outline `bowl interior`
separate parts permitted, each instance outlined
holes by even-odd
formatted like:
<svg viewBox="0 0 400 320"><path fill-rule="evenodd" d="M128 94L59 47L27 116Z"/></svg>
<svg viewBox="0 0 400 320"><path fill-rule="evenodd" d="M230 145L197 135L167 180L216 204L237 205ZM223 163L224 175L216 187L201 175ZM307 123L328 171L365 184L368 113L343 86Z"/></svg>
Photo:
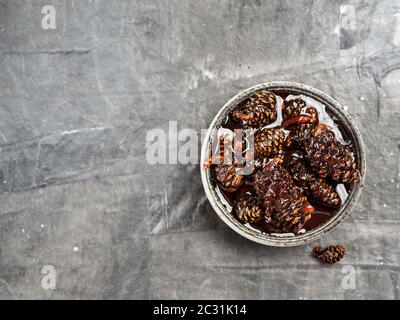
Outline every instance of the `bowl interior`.
<svg viewBox="0 0 400 320"><path fill-rule="evenodd" d="M347 216L356 202L360 194L365 178L365 154L363 142L359 131L351 117L337 101L320 91L306 85L290 82L272 82L270 83L263 83L247 89L238 94L226 103L215 117L209 128L203 143L201 155L201 163L205 163L210 155L212 139L216 139L212 133L217 129L235 107L248 98L255 92L263 89L273 91L279 94L279 91L288 92L295 95L305 94L323 104L333 117L336 117L341 124L341 130L344 130L347 137L352 141L355 152L356 160L361 176L360 182L351 187L349 191L348 197L337 213L333 216L325 223L312 230L300 235L286 234L268 234L263 232L248 225L244 225L237 220L228 210L218 195L217 191L212 182L209 170L205 170L201 164L201 172L202 182L207 196L214 209L221 219L236 232L249 239L262 244L274 246L292 246L304 244L317 239L333 229L345 216Z"/></svg>

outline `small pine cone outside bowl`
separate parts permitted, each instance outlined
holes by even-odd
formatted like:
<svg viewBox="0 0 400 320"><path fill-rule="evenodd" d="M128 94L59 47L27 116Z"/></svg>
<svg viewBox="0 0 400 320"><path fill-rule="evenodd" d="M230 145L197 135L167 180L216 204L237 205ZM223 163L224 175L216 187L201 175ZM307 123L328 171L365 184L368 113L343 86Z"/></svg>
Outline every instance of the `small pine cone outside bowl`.
<svg viewBox="0 0 400 320"><path fill-rule="evenodd" d="M222 107L213 120L205 136L202 147L201 156L201 163L206 163L211 154L212 147L218 138L216 132L226 119L238 106L242 104L257 92L264 90L279 93L289 92L294 95L299 95L303 94L323 104L328 109L332 116L337 118L349 139L353 142L357 166L360 172L360 180L352 186L345 202L334 216L324 224L303 234L269 234L250 227L246 224L241 223L235 216L231 210L220 198L215 187L215 182L210 171L202 165L200 166L202 183L207 197L218 216L231 228L236 232L244 237L261 244L278 247L286 247L302 245L321 238L338 225L351 211L359 197L364 183L366 170L366 165L364 144L360 133L355 123L350 116L338 102L326 94L314 88L303 84L291 82L270 82L260 84L247 89L239 93L231 99ZM277 100L277 110L281 107Z"/></svg>

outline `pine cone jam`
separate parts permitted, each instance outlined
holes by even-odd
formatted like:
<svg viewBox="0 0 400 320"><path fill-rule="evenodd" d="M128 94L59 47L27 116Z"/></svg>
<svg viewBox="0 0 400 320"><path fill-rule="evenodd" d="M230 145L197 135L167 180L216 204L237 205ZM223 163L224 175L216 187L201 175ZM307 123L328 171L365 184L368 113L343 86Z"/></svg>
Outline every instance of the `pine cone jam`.
<svg viewBox="0 0 400 320"><path fill-rule="evenodd" d="M352 142L343 126L323 104L305 95L294 95L290 92L260 90L234 108L227 118L219 127L225 131L229 131L234 138L238 129L251 130L251 134L246 133L240 141L242 159L249 162L245 164L235 160L225 163L224 158L230 151L217 154L219 161L207 167L211 174L217 193L235 218L241 222L268 234L285 233L300 234L311 230L325 223L339 211L354 185L360 181L360 174ZM250 164L254 167L241 176L240 168Z"/></svg>

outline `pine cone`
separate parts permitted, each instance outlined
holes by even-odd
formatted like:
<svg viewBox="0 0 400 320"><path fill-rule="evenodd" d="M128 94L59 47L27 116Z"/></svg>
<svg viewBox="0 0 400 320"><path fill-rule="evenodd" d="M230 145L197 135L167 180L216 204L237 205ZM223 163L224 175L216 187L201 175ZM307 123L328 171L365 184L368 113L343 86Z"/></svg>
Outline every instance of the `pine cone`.
<svg viewBox="0 0 400 320"><path fill-rule="evenodd" d="M263 212L258 202L257 198L249 194L245 194L238 200L234 207L234 212L236 216L240 221L245 222L254 223L258 223L262 220Z"/></svg>
<svg viewBox="0 0 400 320"><path fill-rule="evenodd" d="M300 150L304 149L304 142L308 139L309 139L312 133L312 131L315 126L313 123L306 123L304 124L300 124L292 128L285 142L285 147L290 148L294 147L300 149Z"/></svg>
<svg viewBox="0 0 400 320"><path fill-rule="evenodd" d="M285 136L284 132L278 128L274 128L272 129L265 129L260 131L255 134L254 139L254 148L255 158L267 158L271 157L275 155L281 154L283 149Z"/></svg>
<svg viewBox="0 0 400 320"><path fill-rule="evenodd" d="M233 117L237 119L245 122L245 127L251 127L255 128L264 126L271 123L275 121L277 117L276 102L276 98L274 94L270 92L264 90L255 93L252 97L251 96L244 106L233 111Z"/></svg>
<svg viewBox="0 0 400 320"><path fill-rule="evenodd" d="M318 259L323 263L333 264L338 262L343 258L345 254L345 250L344 246L340 245L332 245L327 247L323 250L322 251L320 246L318 246L314 247L313 252L314 256Z"/></svg>
<svg viewBox="0 0 400 320"><path fill-rule="evenodd" d="M329 205L336 206L340 204L340 199L337 193L332 186L322 179L320 179L311 183L310 186L311 195L316 199L324 203Z"/></svg>
<svg viewBox="0 0 400 320"><path fill-rule="evenodd" d="M332 130L332 128L326 125L319 125L314 128L310 138L304 142L305 150L305 156L313 171L317 172L322 177L330 176L333 180L345 183L353 183L359 181L360 177L359 171L356 167L352 151L348 147L341 144L337 141Z"/></svg>
<svg viewBox="0 0 400 320"><path fill-rule="evenodd" d="M316 179L315 175L308 169L302 155L295 153L290 153L286 152L284 159L284 167L288 170L292 177L294 182L299 186L306 190L309 189L310 186Z"/></svg>
<svg viewBox="0 0 400 320"><path fill-rule="evenodd" d="M301 111L305 106L306 108L306 102L299 98L298 98L287 101L286 100L282 106L282 111L283 119L285 120L289 118L295 117L300 115Z"/></svg>
<svg viewBox="0 0 400 320"><path fill-rule="evenodd" d="M236 171L237 166L233 164L230 165L221 163L215 166L215 177L219 186L225 190L231 192L233 192L237 190L242 184L244 180L242 175L238 175Z"/></svg>
<svg viewBox="0 0 400 320"><path fill-rule="evenodd" d="M255 176L254 186L258 196L265 206L265 223L270 223L274 226L279 228L284 232L292 231L296 233L300 230L311 216L311 212L310 208L307 204L306 198L303 194L303 189L295 185L288 171L280 165L282 159L274 158L268 162L268 163L262 170L257 172Z"/></svg>
<svg viewBox="0 0 400 320"><path fill-rule="evenodd" d="M305 161L299 154L290 153L285 155L285 168L290 172L295 183L300 186L305 190L310 190L311 195L316 199L323 203L334 206L340 205L340 199L337 193L333 187L324 180L316 177L309 169Z"/></svg>

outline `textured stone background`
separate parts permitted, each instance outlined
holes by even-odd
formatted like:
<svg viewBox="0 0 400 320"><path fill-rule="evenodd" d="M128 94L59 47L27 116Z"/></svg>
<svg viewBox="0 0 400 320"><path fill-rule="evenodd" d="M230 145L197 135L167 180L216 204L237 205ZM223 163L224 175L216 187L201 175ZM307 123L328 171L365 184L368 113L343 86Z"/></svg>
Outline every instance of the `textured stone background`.
<svg viewBox="0 0 400 320"><path fill-rule="evenodd" d="M395 0L313 1L210 1L187 0L157 1L110 1L1 0L0 9L0 299L29 298L60 299L69 298L173 298L332 299L369 298L398 299L400 295L399 141L400 136L400 2ZM263 81L292 80L309 84L326 92L345 105L358 124L366 144L369 172L362 196L351 216L319 243L326 244L341 242L348 248L349 255L337 266L321 266L309 256L313 245L284 249L264 247L241 238L222 223L213 212L202 190L198 165L148 165L145 160L145 133L152 128L168 129L168 121L177 119L179 128L206 129L218 109L240 90ZM49 263L57 270L57 290L43 290L41 268ZM56 7L56 30L43 30L41 8L48 3ZM357 271L355 290L346 290L341 286L343 265L352 265ZM347 4L355 9L355 23L347 24Z"/></svg>

